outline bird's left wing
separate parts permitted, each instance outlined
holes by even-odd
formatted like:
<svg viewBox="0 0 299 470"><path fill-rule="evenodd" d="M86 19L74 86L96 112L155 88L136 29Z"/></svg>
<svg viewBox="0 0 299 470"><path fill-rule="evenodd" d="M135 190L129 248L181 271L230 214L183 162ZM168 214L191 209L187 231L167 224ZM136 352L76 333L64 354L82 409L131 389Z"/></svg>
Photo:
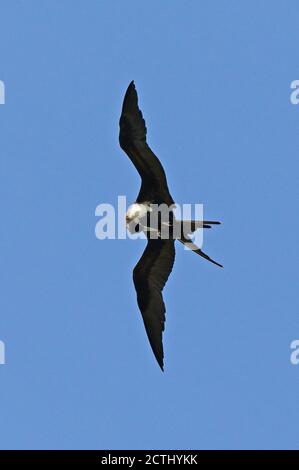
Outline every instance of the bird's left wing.
<svg viewBox="0 0 299 470"><path fill-rule="evenodd" d="M165 315L165 306L162 295L162 291L168 278L174 264L175 254L174 240L169 239L148 239L147 245L139 261L135 267L133 273L133 279L137 295L137 302L142 315L145 327L149 341L155 356L162 370L163 370L163 353L162 332L164 331Z"/></svg>
<svg viewBox="0 0 299 470"><path fill-rule="evenodd" d="M165 173L162 164L147 144L146 139L147 128L141 112L138 106L138 97L134 83L132 80L126 92L123 103L122 111L120 119L120 128L119 141L121 147L127 154L136 168L142 180L140 192L137 198L137 202L152 201L158 204L164 203L170 205L174 202L169 192Z"/></svg>

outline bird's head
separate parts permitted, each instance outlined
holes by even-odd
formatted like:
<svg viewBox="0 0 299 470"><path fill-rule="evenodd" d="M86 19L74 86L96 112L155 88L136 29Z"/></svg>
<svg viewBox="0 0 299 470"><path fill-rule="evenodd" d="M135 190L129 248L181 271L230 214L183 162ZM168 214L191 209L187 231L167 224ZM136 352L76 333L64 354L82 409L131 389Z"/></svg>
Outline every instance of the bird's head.
<svg viewBox="0 0 299 470"><path fill-rule="evenodd" d="M134 221L135 222L137 223L140 219L146 215L147 210L146 206L142 204L135 203L130 206L129 207L126 214L126 224L129 224Z"/></svg>

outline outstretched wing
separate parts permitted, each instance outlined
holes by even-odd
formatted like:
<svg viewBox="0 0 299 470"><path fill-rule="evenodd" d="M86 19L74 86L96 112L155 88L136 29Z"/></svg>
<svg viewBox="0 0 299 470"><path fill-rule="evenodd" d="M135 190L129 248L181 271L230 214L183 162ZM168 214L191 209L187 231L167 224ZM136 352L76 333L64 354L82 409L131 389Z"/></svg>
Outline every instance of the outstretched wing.
<svg viewBox="0 0 299 470"><path fill-rule="evenodd" d="M133 279L137 295L137 300L143 319L148 338L154 354L162 370L163 370L163 353L162 332L164 331L165 315L165 306L162 295L162 292L174 264L175 254L174 240L158 239L148 239L147 245L139 261L133 271Z"/></svg>
<svg viewBox="0 0 299 470"><path fill-rule="evenodd" d="M121 148L126 152L136 168L142 180L141 188L138 196L136 202L150 201L158 204L165 203L169 205L173 204L174 202L169 192L165 172L159 160L150 149L146 142L146 128L144 119L138 105L138 99L136 90L133 80L127 90L124 99L120 121L120 129L119 140Z"/></svg>

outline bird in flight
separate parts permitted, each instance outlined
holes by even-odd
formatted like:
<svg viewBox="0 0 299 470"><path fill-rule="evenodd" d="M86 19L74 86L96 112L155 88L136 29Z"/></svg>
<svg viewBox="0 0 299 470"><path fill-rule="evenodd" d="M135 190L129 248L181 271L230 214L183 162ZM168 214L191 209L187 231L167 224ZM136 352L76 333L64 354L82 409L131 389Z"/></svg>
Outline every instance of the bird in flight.
<svg viewBox="0 0 299 470"><path fill-rule="evenodd" d="M173 267L175 256L175 243L176 239L193 250L197 254L219 267L223 266L212 259L193 243L189 235L198 228L209 228L214 224L221 223L216 221L189 221L189 234L184 231L184 222L176 220L173 211L175 207L174 201L169 191L164 170L159 160L149 147L146 141L147 130L143 116L138 106L138 97L133 80L127 90L124 98L120 120L119 142L121 147L129 157L136 168L141 178L141 187L136 200L128 209L126 215L126 223L130 232L143 231L147 237L147 245L141 257L133 271L133 280L137 295L137 301L152 350L161 369L163 370L163 349L162 334L164 330L166 308L163 299L162 292ZM168 209L166 217L164 211L160 212L165 215L156 217L158 207L162 206ZM165 237L165 228L167 233Z"/></svg>

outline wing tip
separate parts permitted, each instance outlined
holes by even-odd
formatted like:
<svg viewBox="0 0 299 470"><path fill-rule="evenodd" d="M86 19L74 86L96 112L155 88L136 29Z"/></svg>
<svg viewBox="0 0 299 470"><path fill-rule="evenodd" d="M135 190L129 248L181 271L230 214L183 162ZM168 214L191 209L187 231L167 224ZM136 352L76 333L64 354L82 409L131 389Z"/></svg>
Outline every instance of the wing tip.
<svg viewBox="0 0 299 470"><path fill-rule="evenodd" d="M164 368L163 359L162 361L157 359L157 361L162 372L164 372Z"/></svg>
<svg viewBox="0 0 299 470"><path fill-rule="evenodd" d="M136 91L135 83L133 79L129 84L127 90L127 92L131 90L131 89Z"/></svg>
<svg viewBox="0 0 299 470"><path fill-rule="evenodd" d="M151 339L150 342L150 344L156 360L162 372L164 372L164 357L163 346L163 342L161 345L161 350L157 350L152 343ZM164 329L163 327L163 329L162 332Z"/></svg>
<svg viewBox="0 0 299 470"><path fill-rule="evenodd" d="M123 113L132 112L136 112L136 107L138 112L139 111L138 106L138 98L134 80L132 80L128 86L126 91L125 94L123 102L121 118L119 119L122 119Z"/></svg>

